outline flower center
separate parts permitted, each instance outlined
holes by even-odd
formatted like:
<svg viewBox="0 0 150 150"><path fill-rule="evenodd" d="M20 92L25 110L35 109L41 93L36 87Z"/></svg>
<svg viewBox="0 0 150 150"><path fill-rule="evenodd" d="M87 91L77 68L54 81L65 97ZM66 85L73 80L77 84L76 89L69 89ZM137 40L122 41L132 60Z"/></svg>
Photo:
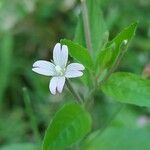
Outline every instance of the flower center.
<svg viewBox="0 0 150 150"><path fill-rule="evenodd" d="M55 67L57 74L62 76L64 73L64 69L63 69L59 66L58 65L56 66Z"/></svg>

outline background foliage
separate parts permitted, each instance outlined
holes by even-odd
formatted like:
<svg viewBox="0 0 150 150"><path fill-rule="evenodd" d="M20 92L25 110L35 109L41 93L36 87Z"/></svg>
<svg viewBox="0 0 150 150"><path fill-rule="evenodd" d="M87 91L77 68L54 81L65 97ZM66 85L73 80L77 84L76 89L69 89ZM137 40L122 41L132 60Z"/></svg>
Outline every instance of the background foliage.
<svg viewBox="0 0 150 150"><path fill-rule="evenodd" d="M23 99L23 87L27 87L31 98L31 101L29 107L32 107L33 111L32 113L38 126L38 130L42 139L49 122L54 114L65 102L69 102L72 97L70 93L66 89L61 95L53 96L49 93L48 88L49 78L44 77L40 77L32 72L31 70L33 62L38 59L44 59L49 60L52 56L53 45L62 38L66 38L72 40L79 41L78 33L75 38L74 36L75 30L79 30L76 27L80 9L80 1L71 0L12 0L1 0L0 3L0 149L4 150L15 149L21 149L18 147L26 147L23 149L36 149L34 144L37 140L33 130L28 107ZM135 38L132 41L126 54L118 68L119 71L127 71L138 74L140 76L145 76L144 68L150 63L150 19L150 4L149 0L97 0L98 6L101 7L106 25L109 31L109 40L112 40L116 35L119 32L131 22L138 21L138 26ZM112 127L118 127L119 129L118 134L122 133L120 129L125 128L124 134L130 134L134 135L135 130L131 133L129 129L134 129L137 131L142 128L143 132L140 135L141 129L136 137L141 139L146 136L149 137L150 135L145 132L150 130L150 109L145 107L140 107L131 105L127 105L121 109L120 114L110 123L111 117L116 113L116 109L120 108L120 104L112 102L110 98L103 95L97 91L94 103L97 105L95 109L90 110L94 121L92 130L98 129L100 127L104 128L107 123ZM88 142L89 138L83 147L87 150L87 146L90 150L97 144L99 144L100 137L94 140L94 146L92 142ZM112 135L117 136L116 129L106 131L103 139L113 139ZM77 90L84 90L84 93L88 92L80 84L80 80L75 80L74 85ZM104 34L105 28L101 28L104 30L96 31L95 25L100 23L99 22L95 22L92 30L99 35ZM120 138L119 143L124 141L128 138L125 136ZM107 143L104 142L102 149L107 148ZM137 97L133 97L133 99L141 104ZM102 46L95 43L96 48ZM135 90L136 84L132 83L133 86ZM147 98L149 97L143 92L144 96ZM80 41L83 46L84 41L80 40ZM115 84L113 78L111 81ZM24 143L19 145L15 143ZM89 65L86 67L90 67L93 65ZM142 80L139 84L143 84ZM109 90L108 93L112 94Z"/></svg>

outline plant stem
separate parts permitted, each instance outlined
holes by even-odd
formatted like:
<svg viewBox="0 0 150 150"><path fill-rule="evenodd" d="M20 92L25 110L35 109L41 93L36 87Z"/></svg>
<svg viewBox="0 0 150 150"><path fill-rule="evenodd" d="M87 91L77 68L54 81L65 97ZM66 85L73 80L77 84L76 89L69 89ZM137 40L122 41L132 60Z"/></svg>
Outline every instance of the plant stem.
<svg viewBox="0 0 150 150"><path fill-rule="evenodd" d="M79 103L81 103L82 105L83 102L79 95L76 93L73 87L67 78L66 83L66 84L68 88L72 94L76 99L78 102Z"/></svg>
<svg viewBox="0 0 150 150"><path fill-rule="evenodd" d="M86 46L90 53L91 53L93 49L92 46L91 35L90 26L89 22L88 11L86 3L86 0L81 0L82 13L83 23L84 32L85 36ZM92 81L96 81L94 79L94 76L90 71L91 79L94 87L95 89L95 82Z"/></svg>
<svg viewBox="0 0 150 150"><path fill-rule="evenodd" d="M84 31L85 35L86 45L89 51L92 51L92 45L91 41L90 28L88 14L88 12L86 4L86 0L81 0L82 12L83 19Z"/></svg>
<svg viewBox="0 0 150 150"><path fill-rule="evenodd" d="M32 106L31 108L31 103L28 91L27 92L27 88L23 88L23 93L24 101L26 109L26 113L27 113L30 120L31 125L33 132L35 136L36 141L40 143L41 141L40 133L39 133L36 119L33 113Z"/></svg>

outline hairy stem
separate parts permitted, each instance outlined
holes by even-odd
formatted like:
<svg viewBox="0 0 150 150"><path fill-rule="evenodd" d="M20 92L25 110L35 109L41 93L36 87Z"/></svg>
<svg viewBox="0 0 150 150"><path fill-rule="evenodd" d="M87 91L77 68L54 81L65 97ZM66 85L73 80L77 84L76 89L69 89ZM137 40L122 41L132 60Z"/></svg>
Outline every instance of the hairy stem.
<svg viewBox="0 0 150 150"><path fill-rule="evenodd" d="M82 12L83 19L84 31L85 35L86 45L89 51L92 51L92 45L91 41L90 28L88 14L88 12L86 4L86 0L81 0Z"/></svg>
<svg viewBox="0 0 150 150"><path fill-rule="evenodd" d="M73 87L67 78L66 83L66 84L68 88L72 94L76 99L78 102L79 103L83 103L82 99L80 97L75 91Z"/></svg>
<svg viewBox="0 0 150 150"><path fill-rule="evenodd" d="M91 35L90 26L89 22L88 11L86 3L86 0L81 0L82 13L83 23L84 32L85 36L86 46L90 53L91 53L93 49L92 46ZM90 72L91 79L93 84L94 89L95 88L95 84L96 86L94 78L94 74L93 74Z"/></svg>

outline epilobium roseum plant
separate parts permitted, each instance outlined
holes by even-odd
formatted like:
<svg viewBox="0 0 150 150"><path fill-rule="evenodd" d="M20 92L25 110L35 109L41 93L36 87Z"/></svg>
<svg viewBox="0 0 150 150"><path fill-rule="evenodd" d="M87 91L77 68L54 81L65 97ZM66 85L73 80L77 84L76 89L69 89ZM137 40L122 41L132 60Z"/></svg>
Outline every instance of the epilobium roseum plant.
<svg viewBox="0 0 150 150"><path fill-rule="evenodd" d="M51 92L51 93L55 95L57 92L61 93L63 89L65 82L66 78L74 78L79 77L83 75L83 72L82 72L85 68L82 64L76 63L72 63L67 65L68 59L68 48L66 45L62 45L62 47L60 43L57 43L54 48L53 53L53 61L51 62L43 60L39 60L34 63L33 66L32 70L37 73L43 75L48 76L52 76L52 78L49 85L49 89Z"/></svg>
<svg viewBox="0 0 150 150"><path fill-rule="evenodd" d="M73 103L65 104L56 114L53 118L46 132L43 143L43 150L63 150L69 148L69 150L76 141L80 145L75 145L75 149L82 149L91 150L103 149L109 145L107 143L117 135L118 136L117 132L111 128L106 135L96 133L102 133L119 112L123 106L119 103L116 103L117 106L115 112L113 106L104 98L103 94L109 96L114 100L124 103L134 104L140 106L150 106L150 94L148 94L150 90L150 82L141 79L141 77L131 73L123 72L114 73L116 70L122 58L126 52L127 48L135 33L137 24L136 22L130 25L122 31L113 39L109 42L107 35L108 32L102 17L101 12L95 0L81 0L83 12L79 20L74 41L72 41L65 39L61 39L60 42L55 45L53 52L53 61L38 60L33 65L32 71L47 76L51 76L52 78L49 85L49 88L52 94L61 93L66 82L69 89L77 101L79 103ZM81 77L86 66L84 77L80 83L85 83L82 87L84 92L76 91L69 82L67 78ZM100 129L95 133L91 134L80 143L79 141L92 129L92 122L91 115L94 118L93 129ZM68 49L71 57L80 63L75 63L67 64L68 60ZM104 119L95 114L99 113L103 110L108 110L108 112L104 112ZM128 139L125 141L123 136L121 141L128 143L132 143ZM122 142L118 148L116 149L122 149ZM110 107L112 106L112 110L104 109ZM92 110L92 115L86 110ZM106 139L105 145L101 139ZM92 109L96 106L96 110ZM122 132L121 131L120 137L121 139ZM110 146L111 150L114 146ZM110 134L115 133L113 136ZM127 136L130 140L130 136ZM127 147L133 147L132 145ZM106 106L108 103L109 107Z"/></svg>

